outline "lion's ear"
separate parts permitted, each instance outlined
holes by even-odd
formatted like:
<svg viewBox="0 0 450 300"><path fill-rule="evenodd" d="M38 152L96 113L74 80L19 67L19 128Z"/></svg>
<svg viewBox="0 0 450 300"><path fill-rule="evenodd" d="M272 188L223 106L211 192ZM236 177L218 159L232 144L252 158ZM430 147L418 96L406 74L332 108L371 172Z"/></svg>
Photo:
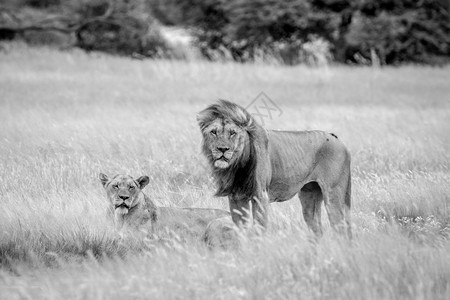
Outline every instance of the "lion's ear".
<svg viewBox="0 0 450 300"><path fill-rule="evenodd" d="M207 122L206 120L209 114L203 110L197 114L196 119L200 128L203 129L205 126Z"/></svg>
<svg viewBox="0 0 450 300"><path fill-rule="evenodd" d="M149 177L147 176L142 176L140 177L136 180L138 183L140 187L140 189L143 189L149 182Z"/></svg>
<svg viewBox="0 0 450 300"><path fill-rule="evenodd" d="M205 127L207 127L214 119L218 117L217 113L215 109L215 105L212 105L201 111L197 114L196 119L201 130L203 131Z"/></svg>
<svg viewBox="0 0 450 300"><path fill-rule="evenodd" d="M109 177L106 175L102 173L100 173L99 176L99 178L103 186L105 187L106 183L109 181Z"/></svg>

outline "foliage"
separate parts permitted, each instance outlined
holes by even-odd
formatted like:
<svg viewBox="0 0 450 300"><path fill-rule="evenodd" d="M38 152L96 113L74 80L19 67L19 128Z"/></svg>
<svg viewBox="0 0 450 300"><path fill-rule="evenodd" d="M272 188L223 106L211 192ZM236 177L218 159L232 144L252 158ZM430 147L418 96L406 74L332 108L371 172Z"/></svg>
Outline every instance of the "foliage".
<svg viewBox="0 0 450 300"><path fill-rule="evenodd" d="M146 1L142 0L131 1L123 0L73 0L60 2L56 1L39 1L23 0L22 5L8 5L8 14L4 14L3 19L8 19L4 16L14 16L14 25L9 22L2 22L9 26L3 29L12 30L22 34L28 40L38 40L43 37L53 35L53 32L73 36L73 45L89 51L93 50L125 55L152 56L159 56L163 53L170 54L170 50L159 32L159 23L151 14ZM0 22L3 16L0 15Z"/></svg>
<svg viewBox="0 0 450 300"><path fill-rule="evenodd" d="M296 0L277 1L273 0L131 0L71 0L67 1L53 0L38 1L34 0L5 0L5 7L13 7L17 10L26 7L46 12L50 15L60 14L68 20L66 27L73 28L77 23L76 45L87 50L96 50L127 55L174 57L175 53L160 35L158 23L191 28L196 38L196 44L203 56L209 59L231 59L242 62L274 59L289 65L309 61L310 51L304 48L305 43L321 40L330 46L325 48L332 53L317 53L313 55L345 63L378 62L382 64L396 64L408 62L442 64L450 61L450 16L448 0ZM16 35L10 28L0 28L0 36L5 38ZM47 35L39 34L34 40Z"/></svg>
<svg viewBox="0 0 450 300"><path fill-rule="evenodd" d="M106 52L130 55L134 53L150 56L154 56L161 49L167 50L164 41L153 27L157 26L156 22L148 12L145 2L141 1L120 1L96 0L94 1L85 0L81 1L74 1L66 8L71 12L77 14L82 23L76 32L78 39L78 46L87 50L97 50Z"/></svg>
<svg viewBox="0 0 450 300"><path fill-rule="evenodd" d="M358 0L288 0L284 1L266 0L198 0L172 1L152 0L155 10L162 20L170 24L189 25L199 29L197 33L199 44L204 54L208 57L208 50L227 49L235 60L254 60L256 49L267 51L274 50L276 43L299 50L298 44L306 42L313 36L319 36L331 43L335 59L342 62L355 61L355 54L370 59L372 50L378 55L382 63L390 64L410 61L431 63L438 62L436 58L450 57L450 42L449 7L446 0L427 0L423 1L399 0L394 1Z"/></svg>
<svg viewBox="0 0 450 300"><path fill-rule="evenodd" d="M23 4L27 5L31 7L42 8L47 8L61 5L62 1L60 0L20 0L24 3Z"/></svg>
<svg viewBox="0 0 450 300"><path fill-rule="evenodd" d="M374 49L380 58L382 63L392 64L410 61L429 63L441 63L450 56L450 23L449 4L444 0L408 1L362 1L353 17L352 23L345 37L349 46L355 48L364 56L369 57L370 49Z"/></svg>

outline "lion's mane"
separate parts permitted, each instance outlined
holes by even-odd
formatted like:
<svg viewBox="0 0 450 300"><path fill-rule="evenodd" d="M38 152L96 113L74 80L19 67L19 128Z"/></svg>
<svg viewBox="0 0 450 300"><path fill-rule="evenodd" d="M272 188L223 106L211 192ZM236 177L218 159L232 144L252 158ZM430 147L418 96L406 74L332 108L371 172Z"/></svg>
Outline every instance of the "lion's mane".
<svg viewBox="0 0 450 300"><path fill-rule="evenodd" d="M251 198L258 185L257 167L260 156L258 153L262 148L267 148L267 135L264 130L247 111L235 104L225 100L220 100L216 103L211 105L199 113L197 118L203 135L202 150L212 167L213 176L218 184L216 196L227 196L231 194L235 194ZM214 168L214 161L208 146L209 140L205 130L216 118L219 118L233 122L243 130L245 144L241 153L237 153L238 157L231 166L225 169Z"/></svg>

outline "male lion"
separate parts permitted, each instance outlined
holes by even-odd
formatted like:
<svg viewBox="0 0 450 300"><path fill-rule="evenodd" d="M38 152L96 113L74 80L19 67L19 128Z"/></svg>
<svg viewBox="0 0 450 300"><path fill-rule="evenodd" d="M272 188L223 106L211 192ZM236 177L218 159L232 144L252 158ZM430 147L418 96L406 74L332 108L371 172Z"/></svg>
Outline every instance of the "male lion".
<svg viewBox="0 0 450 300"><path fill-rule="evenodd" d="M209 161L218 187L216 196L228 196L233 221L238 225L246 224L251 217L264 227L267 223L267 211L269 203L286 201L298 193L302 204L304 220L314 233L320 236L322 232L321 219L321 205L324 200L331 225L340 231L347 228L347 234L351 237L350 222L351 188L350 165L350 153L334 134L319 131L284 131L264 130L244 108L229 101L221 100L217 103L211 105L199 113L197 118L203 137L202 151ZM252 212L250 215L250 203L252 203Z"/></svg>
<svg viewBox="0 0 450 300"><path fill-rule="evenodd" d="M114 217L115 228L119 230L123 228L132 229L140 229L150 221L151 231L153 234L156 230L169 229L183 236L198 237L203 237L207 244L217 244L216 239L224 239L221 235L223 231L229 231L230 224L223 220L219 222L214 220L226 217L231 219L228 212L220 209L200 208L157 207L151 200L142 190L149 182L149 176L142 176L136 179L128 175L117 175L111 178L104 174L100 173L99 178L106 191L109 202L108 212L109 216Z"/></svg>

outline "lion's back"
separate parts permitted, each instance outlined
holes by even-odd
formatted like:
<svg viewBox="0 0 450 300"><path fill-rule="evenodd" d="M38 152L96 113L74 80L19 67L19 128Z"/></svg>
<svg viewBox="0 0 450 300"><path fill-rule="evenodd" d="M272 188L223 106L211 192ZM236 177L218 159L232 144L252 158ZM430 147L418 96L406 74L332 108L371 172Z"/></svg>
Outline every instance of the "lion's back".
<svg viewBox="0 0 450 300"><path fill-rule="evenodd" d="M207 225L213 220L223 217L230 217L230 213L227 211L219 209L199 208L188 208L166 207L159 207L159 217L158 228L164 228L185 234L198 237L202 236Z"/></svg>
<svg viewBox="0 0 450 300"><path fill-rule="evenodd" d="M338 139L336 135L322 131L268 131L271 172L270 195L271 201L283 201L291 198L309 181L314 181L320 178L330 183L337 181L339 178L350 165L350 156L349 152L343 143Z"/></svg>
<svg viewBox="0 0 450 300"><path fill-rule="evenodd" d="M336 158L336 156L342 156L349 157L350 155L346 147L335 134L317 130L313 131L282 131L268 130L270 158L273 162L272 165L281 164L285 164L288 159L290 164L300 162L309 167L312 167L316 161L325 158Z"/></svg>

